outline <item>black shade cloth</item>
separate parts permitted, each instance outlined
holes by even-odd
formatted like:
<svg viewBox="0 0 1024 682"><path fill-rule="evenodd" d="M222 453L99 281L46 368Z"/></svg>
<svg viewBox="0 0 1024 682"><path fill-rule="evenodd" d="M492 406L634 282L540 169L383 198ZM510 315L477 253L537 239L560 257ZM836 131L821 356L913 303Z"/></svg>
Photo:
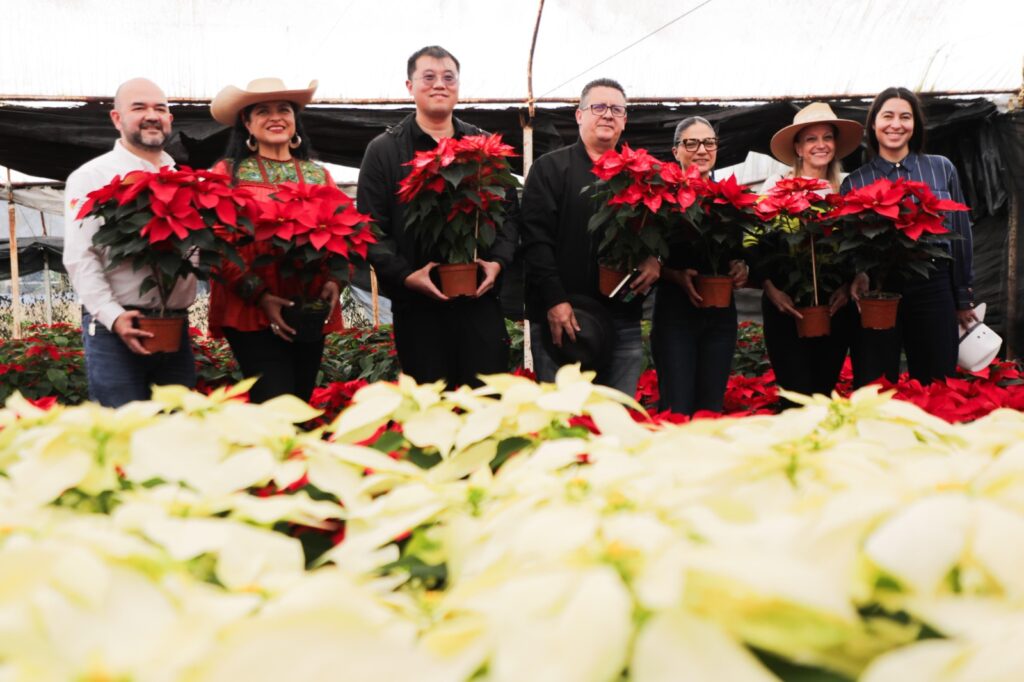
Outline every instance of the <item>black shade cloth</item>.
<svg viewBox="0 0 1024 682"><path fill-rule="evenodd" d="M948 156L957 168L975 225L976 300L989 303L988 323L1006 338L1006 306L1009 282L1007 266L1009 194L1017 196L1018 226L1024 219L1024 112L998 113L994 104L983 98L970 99L927 97L923 100L927 122L926 152ZM77 166L110 149L117 135L109 119L109 106L90 104L74 107L0 106L0 164L31 175L64 180ZM794 113L808 102L776 102L743 106L703 105L632 105L623 139L635 148L644 147L660 158L669 158L674 127L679 120L692 115L704 116L716 126L720 140L718 167L741 163L749 150L767 153L771 135L792 121ZM411 109L315 106L306 108L303 120L320 160L357 167L368 142L383 129L404 117ZM180 163L207 168L224 152L228 130L210 119L208 106L173 105L175 135L168 150ZM534 122L534 158L576 140L577 132L573 106L538 109ZM521 152L523 108L487 109L460 106L459 117L486 130L500 133ZM838 116L864 122L870 101L839 99L828 102ZM508 316L521 308L521 274L516 281L515 265L507 278L503 297ZM20 247L23 274L41 268L40 247L26 243ZM1019 309L1013 325L1018 346L1024 341L1024 310ZM845 160L846 170L856 168L864 159L863 147ZM0 278L9 277L9 263L5 248ZM1024 239L1020 239L1017 261L1024 259ZM59 258L51 258L51 268L60 269ZM1019 283L1015 300L1024 301ZM514 159L518 173L522 159Z"/></svg>
<svg viewBox="0 0 1024 682"><path fill-rule="evenodd" d="M63 237L35 237L33 238L20 238L17 242L19 275L23 276L43 270L47 260L51 271L60 272L66 272L62 263ZM11 275L11 264L10 241L5 239L0 241L0 281L10 279Z"/></svg>

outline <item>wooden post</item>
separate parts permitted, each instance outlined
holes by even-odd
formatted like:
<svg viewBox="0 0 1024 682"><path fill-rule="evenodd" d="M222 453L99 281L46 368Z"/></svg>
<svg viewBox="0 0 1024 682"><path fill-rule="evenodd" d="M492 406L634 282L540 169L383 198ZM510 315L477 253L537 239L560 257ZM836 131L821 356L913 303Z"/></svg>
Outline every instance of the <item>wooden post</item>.
<svg viewBox="0 0 1024 682"><path fill-rule="evenodd" d="M373 325L375 329L379 327L380 321L379 287L377 277L374 269L371 267L370 272L371 294Z"/></svg>
<svg viewBox="0 0 1024 682"><path fill-rule="evenodd" d="M22 335L22 316L20 296L20 285L16 227L16 214L10 168L6 168L9 230L10 239L9 244L10 252L11 274L12 318L12 337L19 340Z"/></svg>
<svg viewBox="0 0 1024 682"><path fill-rule="evenodd" d="M533 160L533 129L532 122L535 115L535 108L536 102L533 91L532 74L533 59L545 0L539 0L539 4L528 61L527 76L527 105L528 113L527 118L523 124L523 174L524 180L528 176ZM533 370L530 328L529 321L524 319L523 338L523 368Z"/></svg>

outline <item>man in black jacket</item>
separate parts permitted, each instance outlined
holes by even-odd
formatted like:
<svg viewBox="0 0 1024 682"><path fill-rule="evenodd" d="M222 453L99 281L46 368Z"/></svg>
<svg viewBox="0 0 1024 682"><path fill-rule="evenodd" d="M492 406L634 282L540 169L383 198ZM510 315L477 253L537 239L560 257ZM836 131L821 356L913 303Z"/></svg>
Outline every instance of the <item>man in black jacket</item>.
<svg viewBox="0 0 1024 682"><path fill-rule="evenodd" d="M561 346L563 334L574 340L579 328L568 294L584 295L600 300L607 306L615 328L616 338L609 361L597 371L597 381L633 396L642 367L641 317L643 301L638 298L627 304L611 301L598 292L598 241L586 230L589 220L599 207L582 190L598 179L591 173L592 163L607 151L616 147L625 126L627 104L622 86L612 79L598 79L584 86L576 116L580 137L575 143L544 155L531 168L522 198L521 225L526 276L526 312L530 322L534 367L539 381L553 381L558 364L545 347L541 337L550 333L554 346ZM660 262L651 256L639 266L639 275L630 286L637 291L647 291L660 277Z"/></svg>
<svg viewBox="0 0 1024 682"><path fill-rule="evenodd" d="M514 219L506 219L491 248L478 259L483 277L474 296L449 299L438 289L430 275L439 262L436 254L423 254L405 228L405 207L395 196L401 181L411 170L403 164L411 160L416 152L434 149L441 138L483 134L481 130L452 116L459 90L459 61L444 48L430 45L415 52L408 60L406 86L415 103L416 111L374 139L367 147L360 170L357 195L358 209L373 216L384 237L370 249L369 260L376 271L384 294L391 298L396 348L402 370L421 383L445 379L451 388L463 384L478 385L477 375L508 371L508 340L496 285L500 273L508 268L514 257L517 239Z"/></svg>

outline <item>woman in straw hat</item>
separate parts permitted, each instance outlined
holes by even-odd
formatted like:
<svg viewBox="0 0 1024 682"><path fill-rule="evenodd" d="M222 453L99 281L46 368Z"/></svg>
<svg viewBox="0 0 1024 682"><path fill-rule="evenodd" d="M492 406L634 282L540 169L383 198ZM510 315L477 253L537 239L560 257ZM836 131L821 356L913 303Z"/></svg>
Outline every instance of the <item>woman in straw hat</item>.
<svg viewBox="0 0 1024 682"><path fill-rule="evenodd" d="M726 308L704 308L693 282L699 268L706 267L711 263L702 263L695 252L675 244L663 268L655 298L651 335L652 353L658 376L660 409L688 415L700 410L721 412L736 343L738 323L735 300ZM717 159L718 139L714 129L705 118L694 116L682 120L676 125L672 150L675 159L685 168L695 164L704 179L710 179ZM730 254L729 271L735 289L746 284L748 269L740 254Z"/></svg>
<svg viewBox="0 0 1024 682"><path fill-rule="evenodd" d="M243 269L226 262L221 266L221 282L212 282L209 321L211 335L226 338L245 377L260 377L249 393L253 403L288 393L309 401L321 362L324 345L322 334L316 341L301 341L293 337L296 332L282 317L282 308L293 306L295 296L318 297L329 303L329 311L323 334L342 329L339 305L341 283L322 275L316 278L305 292L300 282L283 277L276 266L257 263L257 256L273 253L267 241L244 245L240 250L247 267ZM216 121L232 127L225 157L214 166L214 170L231 176L237 185L248 188L258 201L267 200L280 183L321 184L334 183L326 169L310 160L311 147L300 117L301 109L310 102L318 84L315 80L305 89L290 89L278 78L263 78L251 81L245 90L228 85L212 100L211 113Z"/></svg>
<svg viewBox="0 0 1024 682"><path fill-rule="evenodd" d="M974 310L972 228L968 211L947 212L944 223L958 237L947 244L952 259L939 262L927 279L897 283L901 293L896 328L888 330L857 329L852 351L855 387L884 376L894 382L898 377L901 347L906 352L908 374L923 383L953 375L956 369L958 349L958 327L969 328L978 318ZM914 93L904 87L890 87L880 93L870 106L866 121L868 162L851 173L842 184L843 191L862 187L883 178L893 181L899 178L926 183L937 197L965 203L956 167L946 157L924 153L925 119L921 103ZM859 273L853 283L851 294L855 301L869 289L867 274Z"/></svg>
<svg viewBox="0 0 1024 682"><path fill-rule="evenodd" d="M830 394L838 380L856 322L855 310L849 304L849 286L844 286L831 293L829 300L829 313L832 317L830 335L803 339L797 334L796 319L802 317L790 295L778 286L784 273L773 272L763 264L770 259L770 255L762 252L758 258L762 289L762 310L766 348L778 385L784 389L806 394ZM816 102L808 105L796 113L792 124L781 129L772 138L770 148L775 158L791 167L789 171L767 180L761 190L766 192L785 176L826 180L831 192L838 192L841 179L841 159L858 149L863 133L863 126L854 121L838 118L828 104ZM830 190L820 190L825 195Z"/></svg>

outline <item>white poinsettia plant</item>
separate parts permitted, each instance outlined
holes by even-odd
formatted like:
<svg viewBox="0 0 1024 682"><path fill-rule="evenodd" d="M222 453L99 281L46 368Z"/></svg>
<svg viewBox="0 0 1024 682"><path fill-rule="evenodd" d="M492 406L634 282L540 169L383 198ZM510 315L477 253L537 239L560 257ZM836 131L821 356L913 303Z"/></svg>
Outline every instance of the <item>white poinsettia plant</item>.
<svg viewBox="0 0 1024 682"><path fill-rule="evenodd" d="M645 421L630 398L591 383L592 375L567 366L550 386L507 375L485 377L481 389L450 391L408 380L369 385L328 428L301 429L317 412L291 397L255 406L238 400L246 385L203 396L177 388L157 388L152 400L112 410L91 405L43 410L16 396L0 412L0 679L268 680L343 674L349 679L485 680L788 680L1014 680L1024 665L1024 415L1004 409L967 425L952 425L869 388L846 400L789 396L804 405L779 415L661 425Z"/></svg>

